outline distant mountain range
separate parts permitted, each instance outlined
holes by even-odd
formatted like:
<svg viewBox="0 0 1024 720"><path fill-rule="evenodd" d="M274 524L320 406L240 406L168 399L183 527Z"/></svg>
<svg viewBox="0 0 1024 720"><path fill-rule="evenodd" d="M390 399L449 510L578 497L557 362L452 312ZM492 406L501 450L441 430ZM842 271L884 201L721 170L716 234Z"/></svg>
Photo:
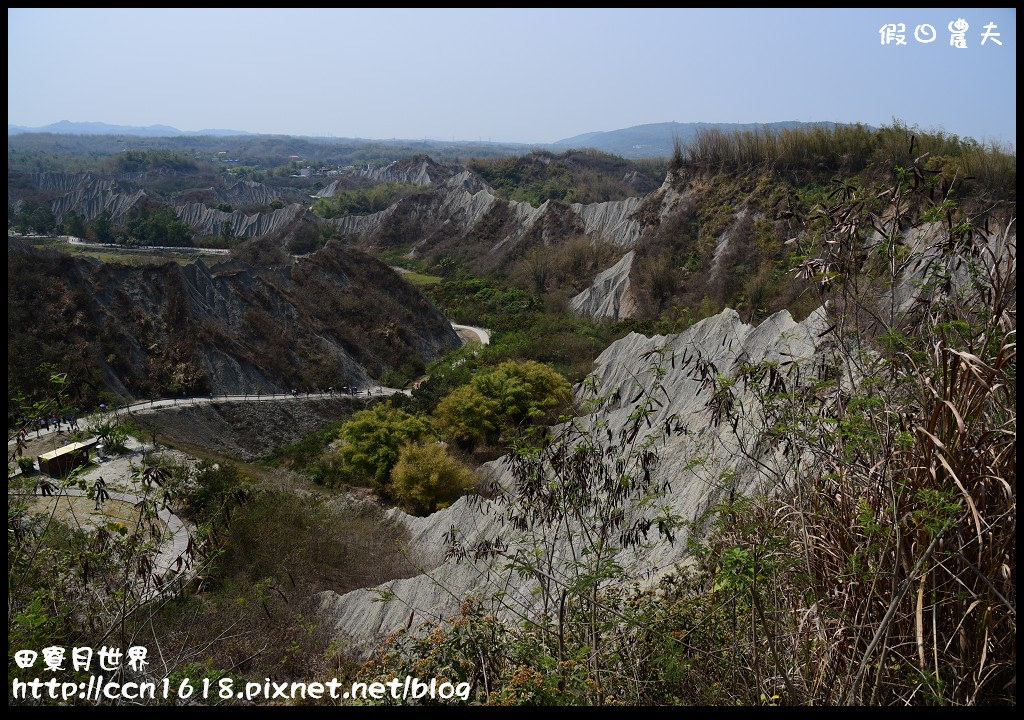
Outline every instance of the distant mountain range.
<svg viewBox="0 0 1024 720"><path fill-rule="evenodd" d="M545 149L556 152L577 148L591 148L628 158L671 156L674 139L678 137L684 145L693 140L699 130L715 128L726 131L767 129L775 131L806 126L834 127L834 122L811 122L785 121L769 123L685 123L671 122L647 124L603 132L590 132L557 141L550 144L523 144L497 143L502 146ZM124 135L154 137L206 136L247 136L255 133L225 129L207 129L196 131L183 131L167 125L153 125L144 127L119 125L97 122L73 122L65 120L41 127L8 126L8 135L27 133L45 133L91 135Z"/></svg>
<svg viewBox="0 0 1024 720"><path fill-rule="evenodd" d="M64 120L42 127L27 127L8 124L8 135L27 133L45 133L91 135L128 135L152 137L203 136L231 136L252 135L248 132L226 129L207 129L196 131L183 131L167 125L135 126L117 125L99 122L74 122Z"/></svg>
<svg viewBox="0 0 1024 720"><path fill-rule="evenodd" d="M693 140L700 129L718 129L726 131L760 130L765 129L775 131L799 127L814 126L832 127L837 123L829 122L812 122L784 121L769 123L685 123L671 122L647 124L603 132L591 132L560 140L550 144L553 149L591 148L629 158L668 156L672 155L674 138L678 137L684 145Z"/></svg>

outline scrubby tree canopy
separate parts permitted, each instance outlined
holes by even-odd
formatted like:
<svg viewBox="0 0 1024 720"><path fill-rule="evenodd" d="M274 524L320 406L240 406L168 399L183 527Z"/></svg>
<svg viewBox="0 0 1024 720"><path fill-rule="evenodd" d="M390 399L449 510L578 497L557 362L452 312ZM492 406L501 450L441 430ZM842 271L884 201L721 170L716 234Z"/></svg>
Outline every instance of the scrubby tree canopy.
<svg viewBox="0 0 1024 720"><path fill-rule="evenodd" d="M428 421L399 409L384 405L378 405L370 409L358 412L341 427L340 435L344 443L339 451L343 460L351 469L372 479L381 490L387 487L392 469L399 458L399 450L405 445L429 436L432 429Z"/></svg>
<svg viewBox="0 0 1024 720"><path fill-rule="evenodd" d="M474 481L473 473L463 466L447 452L443 444L436 443L427 445L411 443L401 448L398 460L391 472L390 492L396 501L410 514L426 515L449 506L471 487Z"/></svg>
<svg viewBox="0 0 1024 720"><path fill-rule="evenodd" d="M549 366L530 360L521 362L507 361L477 374L469 384L459 388L442 400L436 411L436 416L443 432L458 442L469 445L480 443L498 443L510 431L532 425L542 425L553 419L554 413L569 402L571 397L570 387L566 379Z"/></svg>

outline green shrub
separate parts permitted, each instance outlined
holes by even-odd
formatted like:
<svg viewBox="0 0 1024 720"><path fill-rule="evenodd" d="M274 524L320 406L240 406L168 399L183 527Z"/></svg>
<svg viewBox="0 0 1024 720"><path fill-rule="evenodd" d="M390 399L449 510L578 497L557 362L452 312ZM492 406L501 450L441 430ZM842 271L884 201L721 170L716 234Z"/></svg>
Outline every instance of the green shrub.
<svg viewBox="0 0 1024 720"><path fill-rule="evenodd" d="M427 420L386 404L378 404L372 408L358 412L341 427L340 436L344 443L339 451L340 456L350 469L370 479L378 491L387 496L391 471L398 459L401 447L431 435L432 427Z"/></svg>
<svg viewBox="0 0 1024 720"><path fill-rule="evenodd" d="M557 411L567 406L571 399L569 383L553 368L537 362L529 361L507 361L477 373L469 384L456 389L438 405L435 414L444 434L469 447L483 442L493 444L510 437L513 432L547 424L555 419Z"/></svg>
<svg viewBox="0 0 1024 720"><path fill-rule="evenodd" d="M420 190L419 186L401 183L385 183L368 188L360 188L342 191L333 197L318 199L313 206L313 212L323 218L335 218L353 215L366 215L382 211L394 203Z"/></svg>
<svg viewBox="0 0 1024 720"><path fill-rule="evenodd" d="M401 448L398 460L391 472L391 494L405 511L417 515L426 515L448 506L471 488L475 479L473 474L450 455L442 444L408 444Z"/></svg>
<svg viewBox="0 0 1024 720"><path fill-rule="evenodd" d="M114 455L118 455L126 453L128 449L127 442L130 434L128 426L116 423L112 421L106 421L97 426L96 436L103 445L106 453Z"/></svg>

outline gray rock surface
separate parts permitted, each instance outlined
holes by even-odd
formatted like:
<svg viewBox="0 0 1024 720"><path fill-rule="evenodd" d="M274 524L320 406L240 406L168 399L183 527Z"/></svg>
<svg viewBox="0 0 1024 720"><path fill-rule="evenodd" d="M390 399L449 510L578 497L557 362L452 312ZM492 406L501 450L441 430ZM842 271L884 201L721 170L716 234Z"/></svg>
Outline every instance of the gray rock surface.
<svg viewBox="0 0 1024 720"><path fill-rule="evenodd" d="M586 234L591 237L603 239L631 250L622 259L596 276L591 286L571 299L570 308L575 312L597 319L623 319L636 316L640 309L631 290L634 282L633 247L652 230L679 210L682 205L691 201L692 190L679 191L675 189L676 179L670 172L659 189L643 197L585 206L573 206L580 213ZM727 237L724 243L720 242L716 252L716 262L729 243ZM743 220L743 216L737 216L737 223Z"/></svg>
<svg viewBox="0 0 1024 720"><path fill-rule="evenodd" d="M449 177L455 173L451 167L440 165L425 155L395 161L382 167L357 170L355 174L372 180L379 183L401 183L427 186L436 183Z"/></svg>
<svg viewBox="0 0 1024 720"><path fill-rule="evenodd" d="M12 238L8 244L8 267L51 293L45 302L26 296L13 284L8 295L12 338L45 329L47 342L72 344L101 375L107 387L129 397L154 397L177 387L175 392L268 393L334 385L368 386L390 368L407 363L427 363L461 344L458 335L440 311L383 263L335 243L283 267L266 267L230 260L208 267L203 261L133 266L95 262L54 252L38 251Z"/></svg>
<svg viewBox="0 0 1024 720"><path fill-rule="evenodd" d="M622 200L588 204L574 203L571 207L581 218L584 232L588 237L609 242L622 247L632 247L641 234L642 228L634 213L642 202L642 198L634 197Z"/></svg>
<svg viewBox="0 0 1024 720"><path fill-rule="evenodd" d="M114 222L122 220L135 206L142 199L148 197L144 190L132 190L113 180L98 178L84 173L70 191L51 202L51 209L59 222L69 213L76 212L88 222L93 220L105 210L109 211ZM47 175L61 175L56 173Z"/></svg>
<svg viewBox="0 0 1024 720"><path fill-rule="evenodd" d="M635 303L630 293L630 273L635 252L631 250L612 266L598 274L590 287L572 298L569 304L572 311L598 319L617 320L632 316L635 311Z"/></svg>
<svg viewBox="0 0 1024 720"><path fill-rule="evenodd" d="M276 189L255 181L240 180L224 188L215 187L211 190L218 202L223 202L232 205L268 205L276 200L283 200L282 194Z"/></svg>
<svg viewBox="0 0 1024 720"><path fill-rule="evenodd" d="M884 317L886 312L905 313L920 299L928 293L926 283L942 265L942 246L946 231L942 222L936 221L909 228L902 232L900 241L909 251L900 279L896 284L892 292L884 292L879 302ZM991 266L993 258L1001 258L1004 262L1008 260L1015 266L1016 228L1013 222L1009 225L993 221L990 232L984 240L987 249L977 261L985 266ZM952 294L970 286L970 270L966 264L959 264L951 273L946 292ZM882 242L882 237L876 232L866 240L867 244L872 245Z"/></svg>
<svg viewBox="0 0 1024 720"><path fill-rule="evenodd" d="M365 216L352 216L330 220L342 235L359 238L360 243L371 246L380 244L381 238L394 225L401 223L403 240L419 238L413 249L414 256L438 248L451 246L455 248L471 243L484 255L501 257L528 238L546 244L556 244L576 235L584 235L592 239L628 248L635 243L644 228L634 214L644 200L638 198L583 205L546 202L536 208L529 203L499 199L475 173L464 171L437 182L431 192L407 197L383 211Z"/></svg>
<svg viewBox="0 0 1024 720"><path fill-rule="evenodd" d="M734 215L733 222L717 239L715 248L712 258L712 267L711 271L712 275L716 275L720 272L723 258L726 254L730 247L733 237L746 220L748 216L748 208L744 208Z"/></svg>
<svg viewBox="0 0 1024 720"><path fill-rule="evenodd" d="M343 181L339 180L334 180L325 187L318 191L314 196L316 198L330 198L336 196L340 190L344 189L345 186Z"/></svg>
<svg viewBox="0 0 1024 720"><path fill-rule="evenodd" d="M355 168L345 173L349 177L362 178L377 183L397 183L417 185L425 187L441 183L459 173L458 168L437 163L428 156L422 155L395 161L382 167L367 167ZM316 198L328 198L336 196L339 192L349 187L344 178L333 181L316 194Z"/></svg>
<svg viewBox="0 0 1024 720"><path fill-rule="evenodd" d="M222 402L202 404L182 404L177 406L157 408L148 413L137 413L144 423L155 425L161 438L168 439L173 443L210 450L227 457L234 457L249 462L262 458L274 450L301 439L310 433L316 431L365 407L365 399L341 396L335 398L299 399L276 402Z"/></svg>
<svg viewBox="0 0 1024 720"><path fill-rule="evenodd" d="M52 192L71 192L88 179L96 179L89 173L39 172L41 173L33 173L31 177L33 183L41 190Z"/></svg>
<svg viewBox="0 0 1024 720"><path fill-rule="evenodd" d="M190 203L176 208L177 216L195 232L207 235L219 235L225 222L230 223L232 235L244 237L257 237L277 231L292 223L299 218L305 218L315 222L315 217L302 204L292 204L276 210L255 213L248 215L238 209L229 213L197 203Z"/></svg>
<svg viewBox="0 0 1024 720"><path fill-rule="evenodd" d="M746 421L734 427L728 422L716 425L709 420L708 401L712 391L698 378L696 355L727 375L742 362L778 361L806 368L813 364L824 325L823 308L798 324L783 310L755 327L743 323L735 311L728 309L676 335L647 337L634 333L614 343L598 357L594 373L603 391L618 398L607 420L613 434L625 426L636 407L628 400L636 395L637 378L644 378L650 367L652 352L662 356L666 373L661 380L667 399L651 419L654 429L670 420L685 429L658 441L660 460L655 472L672 482L666 500L672 511L691 521L728 492L721 482L722 472L735 472L734 490L741 493L766 480L753 465L740 460L739 448L751 449L756 440L757 409L752 395L740 395ZM366 652L386 634L411 623L442 619L454 615L461 600L468 595L489 599L501 592L501 599L490 604L493 611L507 618L536 609L531 585L498 563L445 561L445 537L453 532L467 547L500 534L515 547L515 537L500 525L494 504L464 497L448 508L425 518L413 518L392 510L392 516L410 531L410 553L424 570L420 576L392 581L376 589L358 590L342 595L327 591L315 596L324 618L355 652ZM646 550L620 552L620 562L633 568L639 581L655 576L685 559L685 537L677 537L675 543L661 542ZM777 448L766 445L752 451L767 465L788 463ZM504 459L484 466L503 484L510 482ZM556 562L567 562L565 545L558 545ZM377 602L383 592L394 598L387 602ZM706 458L697 468L692 461L698 456Z"/></svg>

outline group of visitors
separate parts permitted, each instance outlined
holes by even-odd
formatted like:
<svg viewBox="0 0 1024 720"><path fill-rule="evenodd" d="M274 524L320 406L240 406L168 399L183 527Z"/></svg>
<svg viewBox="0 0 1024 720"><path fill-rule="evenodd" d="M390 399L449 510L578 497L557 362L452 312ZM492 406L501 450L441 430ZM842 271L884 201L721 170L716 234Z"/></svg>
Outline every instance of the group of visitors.
<svg viewBox="0 0 1024 720"><path fill-rule="evenodd" d="M23 422L18 432L18 437L23 440L27 439L28 433L34 430L37 438L43 432L47 432L53 429L59 433L63 433L66 427L67 432L73 432L79 430L78 419L73 415L59 415L54 414L44 415L29 419Z"/></svg>
<svg viewBox="0 0 1024 720"><path fill-rule="evenodd" d="M355 386L342 386L338 391L333 385L322 392L330 396L334 396L337 392L344 395L358 396L363 392ZM294 397L300 397L304 394L308 397L317 394L321 394L321 390L315 389L305 389L307 390L292 389L290 394ZM366 394L371 395L371 390L367 389Z"/></svg>

